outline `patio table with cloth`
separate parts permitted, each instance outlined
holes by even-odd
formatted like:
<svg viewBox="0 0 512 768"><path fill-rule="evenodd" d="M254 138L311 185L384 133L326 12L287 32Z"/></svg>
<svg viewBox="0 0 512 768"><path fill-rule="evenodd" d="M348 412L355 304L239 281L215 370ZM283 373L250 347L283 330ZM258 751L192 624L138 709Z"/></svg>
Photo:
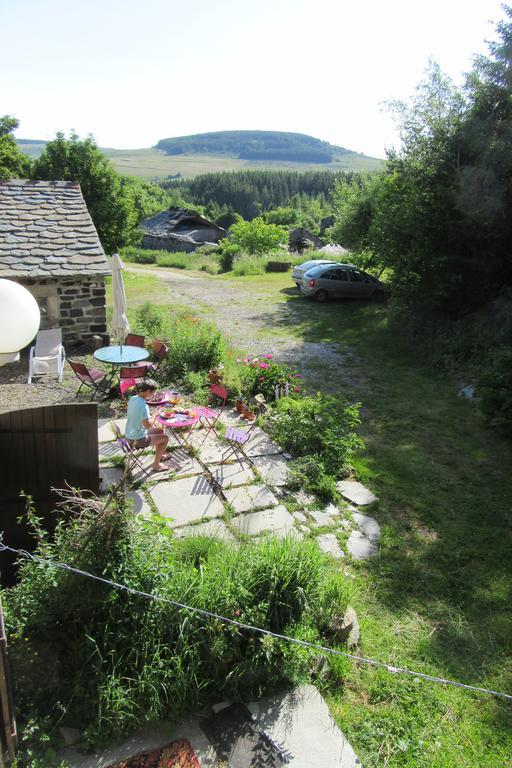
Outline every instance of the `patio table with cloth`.
<svg viewBox="0 0 512 768"><path fill-rule="evenodd" d="M132 363L136 363L146 359L149 355L149 351L143 348L129 345L117 345L113 346L103 347L94 352L94 357L99 361L108 364L112 366L112 371L109 377L110 386L115 378L116 366L121 367Z"/></svg>
<svg viewBox="0 0 512 768"><path fill-rule="evenodd" d="M175 414L174 416L167 418L161 415L157 416L156 422L157 421L168 430L170 430L180 446L187 447L188 445L186 438L190 433L192 429L198 422L200 417L195 412L194 415L190 414ZM186 433L184 437L179 435L179 430L186 430Z"/></svg>

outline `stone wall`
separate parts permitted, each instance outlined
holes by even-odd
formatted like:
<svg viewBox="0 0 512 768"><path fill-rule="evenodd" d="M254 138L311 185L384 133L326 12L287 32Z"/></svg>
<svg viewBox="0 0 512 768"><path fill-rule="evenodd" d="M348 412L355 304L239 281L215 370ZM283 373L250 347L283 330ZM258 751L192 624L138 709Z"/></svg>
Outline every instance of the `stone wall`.
<svg viewBox="0 0 512 768"><path fill-rule="evenodd" d="M93 335L106 335L106 305L104 277L99 275L93 276L52 279L21 278L17 280L33 294L41 307L41 329L56 327L62 327L64 344L88 343Z"/></svg>
<svg viewBox="0 0 512 768"><path fill-rule="evenodd" d="M140 246L144 249L166 250L170 252L193 252L200 244L177 240L176 239L151 235L144 235Z"/></svg>

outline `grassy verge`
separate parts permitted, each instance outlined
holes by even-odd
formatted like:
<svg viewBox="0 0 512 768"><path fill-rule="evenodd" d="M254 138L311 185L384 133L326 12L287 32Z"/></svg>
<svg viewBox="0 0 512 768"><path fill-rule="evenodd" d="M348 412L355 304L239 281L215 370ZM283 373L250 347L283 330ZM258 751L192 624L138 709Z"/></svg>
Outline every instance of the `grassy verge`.
<svg viewBox="0 0 512 768"><path fill-rule="evenodd" d="M353 564L354 604L362 622L362 654L390 663L507 692L512 691L510 594L512 590L510 562L512 491L510 483L511 446L484 427L474 404L456 398L457 385L427 368L423 350L410 348L401 328L391 325L387 307L336 301L323 306L303 299L284 274L238 277L231 274L211 279L251 288L262 304L259 334L315 343L337 344L351 352L346 364L353 381L342 388L340 374L319 359L306 373L310 385L343 393L364 402L363 433L368 447L358 463L359 475L380 497L370 511L383 527L381 553L372 560ZM512 750L510 706L500 700L353 665L344 665L339 674L326 680L325 690L332 712L367 768L384 766L454 768L477 766L503 768L510 765ZM136 302L152 291L155 302L165 291L157 279L136 275L126 289Z"/></svg>

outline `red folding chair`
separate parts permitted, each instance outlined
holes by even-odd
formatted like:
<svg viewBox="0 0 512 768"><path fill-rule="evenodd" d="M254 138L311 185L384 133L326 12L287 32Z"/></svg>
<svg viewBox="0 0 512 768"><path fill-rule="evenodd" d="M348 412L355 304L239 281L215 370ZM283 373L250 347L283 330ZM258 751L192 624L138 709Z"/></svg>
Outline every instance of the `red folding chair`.
<svg viewBox="0 0 512 768"><path fill-rule="evenodd" d="M152 345L156 360L149 362L144 362L137 364L140 367L145 367L148 374L154 374L158 369L160 365L166 357L168 351L168 347L162 342L156 342L154 341Z"/></svg>
<svg viewBox="0 0 512 768"><path fill-rule="evenodd" d="M146 377L146 367L141 365L137 365L132 367L121 367L119 374L120 388L123 380L129 379L133 379L136 384L142 383Z"/></svg>
<svg viewBox="0 0 512 768"><path fill-rule="evenodd" d="M227 389L221 385L215 384L210 385L210 395L219 400L221 404L219 410L215 410L209 406L203 406L193 407L200 417L200 421L205 429L205 433L200 445L202 445L206 439L209 433L213 431L216 435L216 424L227 403L228 393Z"/></svg>
<svg viewBox="0 0 512 768"><path fill-rule="evenodd" d="M128 391L136 387L137 381L133 378L121 379L119 386L122 399L125 399L125 396Z"/></svg>
<svg viewBox="0 0 512 768"><path fill-rule="evenodd" d="M145 347L145 336L143 335L130 333L126 336L124 344L127 346Z"/></svg>
<svg viewBox="0 0 512 768"><path fill-rule="evenodd" d="M83 363L71 361L68 357L67 361L81 383L74 397L78 396L83 387L93 390L90 399L91 403L95 399L96 395L102 395L103 400L108 399L112 379L112 375L102 370L94 368L89 368Z"/></svg>

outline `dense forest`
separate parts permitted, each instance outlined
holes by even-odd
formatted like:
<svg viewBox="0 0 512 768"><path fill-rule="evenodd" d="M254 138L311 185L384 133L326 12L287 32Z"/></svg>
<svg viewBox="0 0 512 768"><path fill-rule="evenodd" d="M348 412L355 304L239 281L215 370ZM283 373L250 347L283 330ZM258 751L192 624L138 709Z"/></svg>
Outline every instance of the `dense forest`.
<svg viewBox="0 0 512 768"><path fill-rule="evenodd" d="M177 192L192 203L200 204L213 216L219 207L223 213L230 209L246 219L251 219L260 214L278 207L294 204L301 208L300 198L320 199L323 204L328 201L334 188L335 182L350 185L359 175L353 172L341 172L337 173L316 171L299 173L294 171L236 171L201 175L189 180L171 180L160 183L164 189Z"/></svg>
<svg viewBox="0 0 512 768"><path fill-rule="evenodd" d="M225 154L248 160L261 160L318 163L329 163L337 156L345 154L356 154L351 151L303 134L272 131L223 131L162 139L154 147L171 155L180 154L192 154L196 153L221 155Z"/></svg>

